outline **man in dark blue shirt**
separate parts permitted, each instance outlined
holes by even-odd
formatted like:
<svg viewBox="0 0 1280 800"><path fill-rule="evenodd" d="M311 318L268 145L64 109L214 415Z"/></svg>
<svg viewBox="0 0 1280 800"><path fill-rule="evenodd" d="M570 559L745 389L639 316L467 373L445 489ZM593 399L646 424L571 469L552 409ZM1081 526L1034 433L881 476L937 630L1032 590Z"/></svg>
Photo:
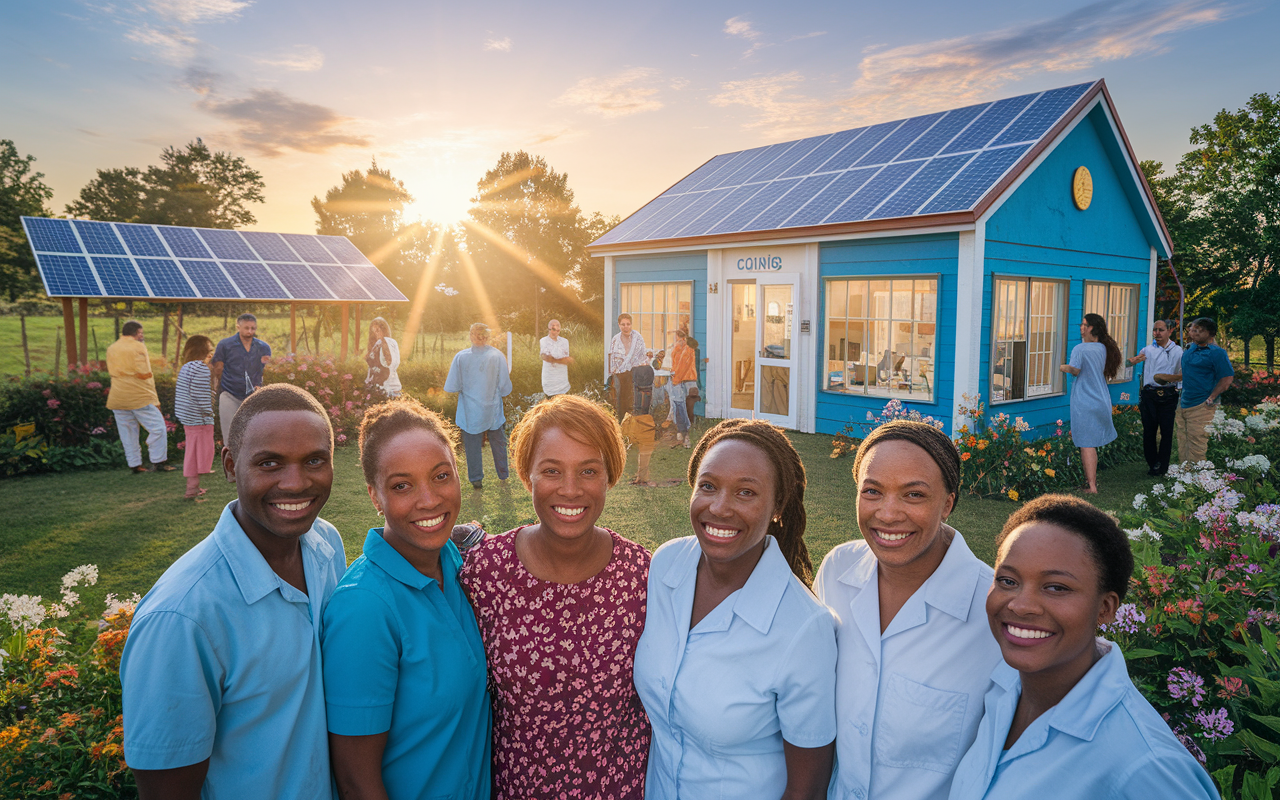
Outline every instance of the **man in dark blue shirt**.
<svg viewBox="0 0 1280 800"><path fill-rule="evenodd" d="M246 313L237 318L237 333L220 341L216 347L212 364L213 383L218 392L218 416L224 444L228 441L231 420L242 401L262 386L264 365L272 354L271 347L263 340L256 338L256 316Z"/></svg>
<svg viewBox="0 0 1280 800"><path fill-rule="evenodd" d="M1193 463L1205 460L1208 443L1207 427L1212 423L1220 402L1220 396L1233 382L1234 373L1227 352L1215 343L1217 324L1210 318L1202 317L1193 321L1188 328L1187 335L1191 342L1183 352L1179 374L1158 374L1155 379L1161 383L1182 382L1182 391L1175 417L1175 435L1179 461Z"/></svg>

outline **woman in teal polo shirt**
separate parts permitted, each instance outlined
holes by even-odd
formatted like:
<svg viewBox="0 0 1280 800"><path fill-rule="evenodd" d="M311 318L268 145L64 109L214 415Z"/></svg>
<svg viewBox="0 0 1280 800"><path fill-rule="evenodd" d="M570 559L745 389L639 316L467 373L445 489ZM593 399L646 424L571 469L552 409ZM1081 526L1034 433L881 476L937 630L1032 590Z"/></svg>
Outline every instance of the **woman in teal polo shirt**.
<svg viewBox="0 0 1280 800"><path fill-rule="evenodd" d="M322 639L326 709L333 769L341 797L396 798L447 797L462 800L487 800L490 796L490 704L484 651L476 619L457 577L463 559L449 537L459 513L461 500L452 428L412 398L402 397L369 409L361 425L359 445L369 494L385 525L368 531L362 556L350 565L324 612Z"/></svg>

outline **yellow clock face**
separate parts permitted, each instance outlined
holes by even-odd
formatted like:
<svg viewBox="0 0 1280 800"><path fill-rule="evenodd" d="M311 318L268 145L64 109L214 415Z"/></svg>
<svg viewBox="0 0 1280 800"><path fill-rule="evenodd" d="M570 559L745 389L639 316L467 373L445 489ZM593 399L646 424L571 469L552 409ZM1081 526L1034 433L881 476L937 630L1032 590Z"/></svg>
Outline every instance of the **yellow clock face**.
<svg viewBox="0 0 1280 800"><path fill-rule="evenodd" d="M1093 188L1091 175L1087 167L1081 166L1075 171L1072 184L1072 191L1074 203L1079 210L1086 210L1090 205L1093 193Z"/></svg>

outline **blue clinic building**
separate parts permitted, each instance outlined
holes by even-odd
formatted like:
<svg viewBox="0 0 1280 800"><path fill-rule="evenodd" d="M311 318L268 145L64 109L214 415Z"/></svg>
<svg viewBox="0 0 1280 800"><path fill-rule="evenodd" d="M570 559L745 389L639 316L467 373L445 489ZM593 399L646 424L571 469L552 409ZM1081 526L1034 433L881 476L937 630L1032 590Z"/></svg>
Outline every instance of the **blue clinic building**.
<svg viewBox="0 0 1280 800"><path fill-rule="evenodd" d="M686 323L702 347L705 413L710 418L753 416L806 432L835 433L895 398L956 428L965 394L985 401L989 414L1005 412L1045 431L1068 414L1068 377L1058 371L1079 339L1079 323L1086 312L1102 314L1127 359L1145 344L1150 328L1157 259L1171 256L1171 242L1103 80L713 157L591 245L591 252L605 258L607 321L626 311L650 345L666 346L666 330ZM1140 374L1126 366L1111 388L1115 402L1137 402Z"/></svg>

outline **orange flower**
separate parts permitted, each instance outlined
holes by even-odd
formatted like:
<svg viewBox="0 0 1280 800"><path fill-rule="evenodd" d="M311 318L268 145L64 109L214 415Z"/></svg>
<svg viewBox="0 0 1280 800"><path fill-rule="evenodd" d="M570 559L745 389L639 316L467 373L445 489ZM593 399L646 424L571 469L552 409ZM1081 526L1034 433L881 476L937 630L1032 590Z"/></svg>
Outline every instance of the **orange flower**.
<svg viewBox="0 0 1280 800"><path fill-rule="evenodd" d="M971 453L967 452L960 453L960 459L965 462L971 458Z"/></svg>
<svg viewBox="0 0 1280 800"><path fill-rule="evenodd" d="M59 716L59 728L64 730L73 726L81 720L81 716L77 713L69 712Z"/></svg>
<svg viewBox="0 0 1280 800"><path fill-rule="evenodd" d="M986 448L988 443L985 439L979 441L976 448L980 451Z"/></svg>

